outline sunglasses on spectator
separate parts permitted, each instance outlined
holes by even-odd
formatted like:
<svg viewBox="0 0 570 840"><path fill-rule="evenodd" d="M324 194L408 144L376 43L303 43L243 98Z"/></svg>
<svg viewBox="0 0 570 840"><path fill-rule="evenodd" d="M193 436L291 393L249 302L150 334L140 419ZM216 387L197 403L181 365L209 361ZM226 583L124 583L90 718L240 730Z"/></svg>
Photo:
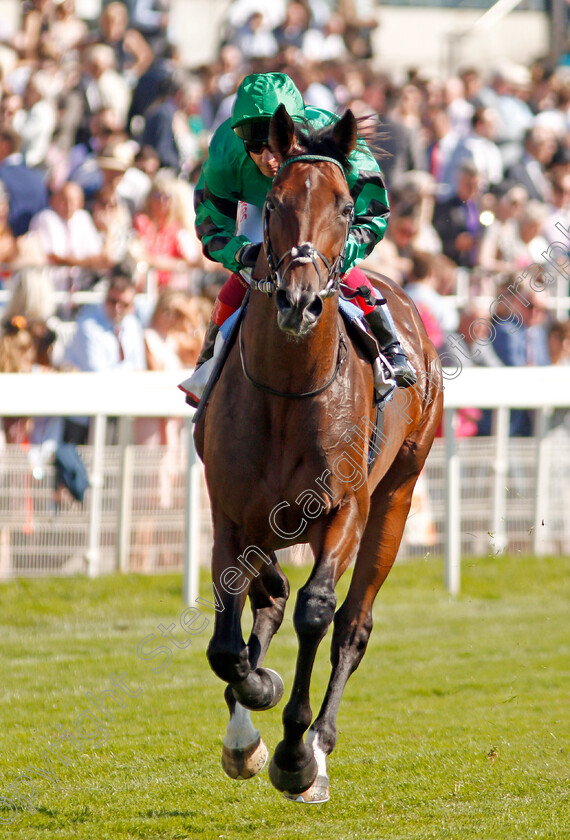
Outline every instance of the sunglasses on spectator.
<svg viewBox="0 0 570 840"><path fill-rule="evenodd" d="M268 140L260 141L262 140L253 140L249 141L244 141L245 148L248 153L257 155L262 153L265 148L270 149L269 142Z"/></svg>

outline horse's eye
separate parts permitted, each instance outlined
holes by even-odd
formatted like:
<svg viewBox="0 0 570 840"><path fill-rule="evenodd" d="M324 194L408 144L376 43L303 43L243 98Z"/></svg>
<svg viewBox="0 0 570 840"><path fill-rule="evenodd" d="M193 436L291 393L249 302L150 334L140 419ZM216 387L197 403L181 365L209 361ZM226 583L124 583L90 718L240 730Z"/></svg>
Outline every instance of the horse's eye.
<svg viewBox="0 0 570 840"><path fill-rule="evenodd" d="M275 209L275 204L272 199L267 198L266 203L266 208L268 212L273 212Z"/></svg>
<svg viewBox="0 0 570 840"><path fill-rule="evenodd" d="M345 205L342 210L342 215L346 217L348 217L352 214L354 209L354 205L352 203L348 203L350 204Z"/></svg>

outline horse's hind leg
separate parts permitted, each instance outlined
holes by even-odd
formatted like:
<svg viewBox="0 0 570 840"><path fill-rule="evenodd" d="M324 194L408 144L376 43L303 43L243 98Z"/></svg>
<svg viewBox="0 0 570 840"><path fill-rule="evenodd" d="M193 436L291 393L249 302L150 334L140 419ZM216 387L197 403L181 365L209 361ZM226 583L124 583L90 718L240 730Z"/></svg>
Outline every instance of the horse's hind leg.
<svg viewBox="0 0 570 840"><path fill-rule="evenodd" d="M346 599L335 615L331 654L332 672L320 712L307 737L307 742L311 741L316 759L320 765L318 781L321 787L328 781L326 770L326 758L333 750L337 741L336 719L344 688L349 678L359 665L364 655L372 628L372 606L378 590L386 578L396 558L419 469L399 487L398 462L396 462L372 497L368 523L364 533L352 579ZM320 792L310 789L299 797L300 801L309 801Z"/></svg>
<svg viewBox="0 0 570 840"><path fill-rule="evenodd" d="M253 626L248 645L251 668L261 667L271 639L282 623L287 598L289 594L289 585L287 579L278 565L276 558L272 554L273 565L261 567L260 575L252 581L249 592L254 618ZM227 685L225 699L230 713L230 717L223 745L222 766L227 775L235 779L248 779L257 774L267 762L268 752L259 732L253 725L249 711L236 701L231 685Z"/></svg>

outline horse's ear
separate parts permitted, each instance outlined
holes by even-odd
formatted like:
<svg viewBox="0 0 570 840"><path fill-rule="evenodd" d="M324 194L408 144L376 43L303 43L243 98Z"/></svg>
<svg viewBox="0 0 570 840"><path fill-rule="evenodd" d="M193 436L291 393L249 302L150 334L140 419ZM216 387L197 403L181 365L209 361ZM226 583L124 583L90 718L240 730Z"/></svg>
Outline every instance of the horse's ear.
<svg viewBox="0 0 570 840"><path fill-rule="evenodd" d="M270 123L269 136L269 140L272 151L283 160L289 154L295 142L295 133L293 121L287 111L285 105L281 103L273 115Z"/></svg>
<svg viewBox="0 0 570 840"><path fill-rule="evenodd" d="M342 118L334 124L333 135L334 142L342 153L347 156L354 150L357 140L357 122L353 113L350 109L345 112Z"/></svg>

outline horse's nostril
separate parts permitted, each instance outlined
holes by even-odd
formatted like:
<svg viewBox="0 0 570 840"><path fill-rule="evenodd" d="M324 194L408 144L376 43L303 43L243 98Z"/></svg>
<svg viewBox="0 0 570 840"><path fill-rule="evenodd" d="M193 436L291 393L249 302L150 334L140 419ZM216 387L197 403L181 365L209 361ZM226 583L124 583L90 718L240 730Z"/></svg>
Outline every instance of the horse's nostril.
<svg viewBox="0 0 570 840"><path fill-rule="evenodd" d="M276 292L275 298L276 304L278 311L283 312L287 311L291 309L292 305L287 292L285 289L281 289Z"/></svg>
<svg viewBox="0 0 570 840"><path fill-rule="evenodd" d="M314 317L319 318L323 310L323 301L319 296L315 296L311 303L307 306L307 312Z"/></svg>

